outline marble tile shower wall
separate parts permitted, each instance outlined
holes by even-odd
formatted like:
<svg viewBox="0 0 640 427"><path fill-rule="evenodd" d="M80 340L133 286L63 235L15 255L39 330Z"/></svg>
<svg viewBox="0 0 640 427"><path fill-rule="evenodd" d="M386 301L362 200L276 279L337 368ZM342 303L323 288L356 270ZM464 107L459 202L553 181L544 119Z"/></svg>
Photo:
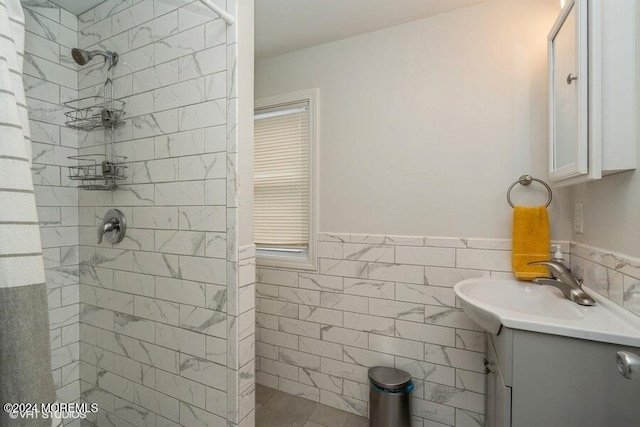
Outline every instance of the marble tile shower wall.
<svg viewBox="0 0 640 427"><path fill-rule="evenodd" d="M304 397L344 410L366 416L368 412L368 367L378 365L393 366L410 372L416 383L413 404L415 426L483 426L485 376L482 369L485 352L484 332L457 307L452 285L463 279L488 275L511 277L511 240L496 240L345 234L321 234L318 245L319 269L313 272L258 267L256 283L257 305L256 382ZM568 250L568 244L563 242L563 250Z"/></svg>
<svg viewBox="0 0 640 427"><path fill-rule="evenodd" d="M77 70L68 53L70 48L77 44L77 17L66 11L46 1L23 1L26 26L24 64L24 83L29 111L33 153L33 178L38 209L45 264L51 334L52 369L58 398L62 403L78 401L80 393L79 370L79 355L78 218L77 206L78 191L66 176L67 156L78 155L78 132L64 126L63 102L77 98ZM80 425L77 421L67 425Z"/></svg>
<svg viewBox="0 0 640 427"><path fill-rule="evenodd" d="M236 56L236 24L230 27L196 0L109 0L79 17L79 42L80 48L110 50L121 56L113 72L116 97L126 100L126 125L115 132L116 154L128 157L127 181L113 192L80 191L80 370L82 399L100 404L101 411L90 421L101 426L252 425L254 402L254 248L237 246L237 216ZM96 243L96 228L110 207L121 208L129 222L126 239L117 245ZM102 60L79 70L79 90L81 97L99 93L106 75ZM79 140L80 154L104 153L104 132L92 132ZM215 2L235 16L235 0L222 0Z"/></svg>

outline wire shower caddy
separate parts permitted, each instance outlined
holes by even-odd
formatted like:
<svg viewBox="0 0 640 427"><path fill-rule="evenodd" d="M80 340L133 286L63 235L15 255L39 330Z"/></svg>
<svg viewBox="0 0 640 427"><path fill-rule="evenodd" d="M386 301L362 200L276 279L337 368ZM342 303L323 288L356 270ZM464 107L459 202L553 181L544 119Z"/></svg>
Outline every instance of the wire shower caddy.
<svg viewBox="0 0 640 427"><path fill-rule="evenodd" d="M109 99L105 96L96 95L70 101L64 103L65 107L71 109L64 113L66 117L65 125L74 129L88 132L97 129L103 129L107 128L114 129L122 126L126 123L121 118L125 114L124 109L125 102L120 100Z"/></svg>
<svg viewBox="0 0 640 427"><path fill-rule="evenodd" d="M111 70L114 64L111 60L106 60L109 64L106 80L102 88L102 95L89 96L63 103L69 110L64 113L66 117L65 125L71 128L86 132L101 130L106 133L105 154L90 154L74 156L69 156L68 159L76 161L77 165L68 166L69 180L78 181L78 188L86 190L113 190L117 188L118 182L126 180L127 173L126 157L116 155L115 144L115 130L125 125L123 117L125 113L125 102L114 98L113 81L111 77Z"/></svg>

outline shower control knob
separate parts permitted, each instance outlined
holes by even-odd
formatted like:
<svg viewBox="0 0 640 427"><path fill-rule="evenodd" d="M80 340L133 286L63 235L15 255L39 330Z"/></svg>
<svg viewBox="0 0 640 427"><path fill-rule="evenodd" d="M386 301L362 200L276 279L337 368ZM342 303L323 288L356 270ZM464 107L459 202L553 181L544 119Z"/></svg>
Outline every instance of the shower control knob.
<svg viewBox="0 0 640 427"><path fill-rule="evenodd" d="M640 376L640 356L630 352L624 351L617 351L617 369L625 378L630 379L638 379Z"/></svg>
<svg viewBox="0 0 640 427"><path fill-rule="evenodd" d="M98 238L98 244L101 244L103 236L111 243L118 243L122 241L126 234L126 227L127 229L126 219L123 213L117 209L110 209L105 215L102 223L98 228L97 236Z"/></svg>

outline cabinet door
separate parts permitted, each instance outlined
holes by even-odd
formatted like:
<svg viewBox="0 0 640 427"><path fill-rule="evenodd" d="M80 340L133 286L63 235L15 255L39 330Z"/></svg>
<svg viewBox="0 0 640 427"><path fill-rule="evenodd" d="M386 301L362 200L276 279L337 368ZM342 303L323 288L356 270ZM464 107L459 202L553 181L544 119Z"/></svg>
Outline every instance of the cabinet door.
<svg viewBox="0 0 640 427"><path fill-rule="evenodd" d="M616 351L624 350L639 354L640 349L605 343L518 330L514 334L513 357L512 421L514 426L523 427L640 427L640 380L628 380L618 372L616 364Z"/></svg>
<svg viewBox="0 0 640 427"><path fill-rule="evenodd" d="M550 178L553 182L588 174L588 91L587 0L570 0L557 21L549 36L549 85L550 89L549 130L549 145Z"/></svg>
<svg viewBox="0 0 640 427"><path fill-rule="evenodd" d="M637 158L637 101L638 93L636 89L638 28L637 13L639 2L635 0L567 0L566 4L548 37L549 65L549 180L560 186L576 184L599 179L607 175L635 169Z"/></svg>
<svg viewBox="0 0 640 427"><path fill-rule="evenodd" d="M486 427L511 427L511 388L505 385L504 380L490 335L487 334L488 343L487 360L487 378L486 385L487 389L486 412Z"/></svg>
<svg viewBox="0 0 640 427"><path fill-rule="evenodd" d="M496 398L497 393L496 386L497 388L496 374L494 373L488 373L486 381L486 427L497 427L496 414ZM488 360L492 360L489 357Z"/></svg>

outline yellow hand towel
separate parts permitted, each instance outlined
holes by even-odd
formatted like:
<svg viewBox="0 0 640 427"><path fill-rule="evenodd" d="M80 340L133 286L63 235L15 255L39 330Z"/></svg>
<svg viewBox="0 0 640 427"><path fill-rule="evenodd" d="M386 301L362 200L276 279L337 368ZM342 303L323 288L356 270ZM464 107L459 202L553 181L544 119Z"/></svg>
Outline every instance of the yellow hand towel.
<svg viewBox="0 0 640 427"><path fill-rule="evenodd" d="M548 271L546 266L531 266L526 264L535 261L548 260L550 256L550 238L548 213L545 206L529 207L515 206L513 216L512 266L515 276L520 280L531 280L538 277L548 277Z"/></svg>

